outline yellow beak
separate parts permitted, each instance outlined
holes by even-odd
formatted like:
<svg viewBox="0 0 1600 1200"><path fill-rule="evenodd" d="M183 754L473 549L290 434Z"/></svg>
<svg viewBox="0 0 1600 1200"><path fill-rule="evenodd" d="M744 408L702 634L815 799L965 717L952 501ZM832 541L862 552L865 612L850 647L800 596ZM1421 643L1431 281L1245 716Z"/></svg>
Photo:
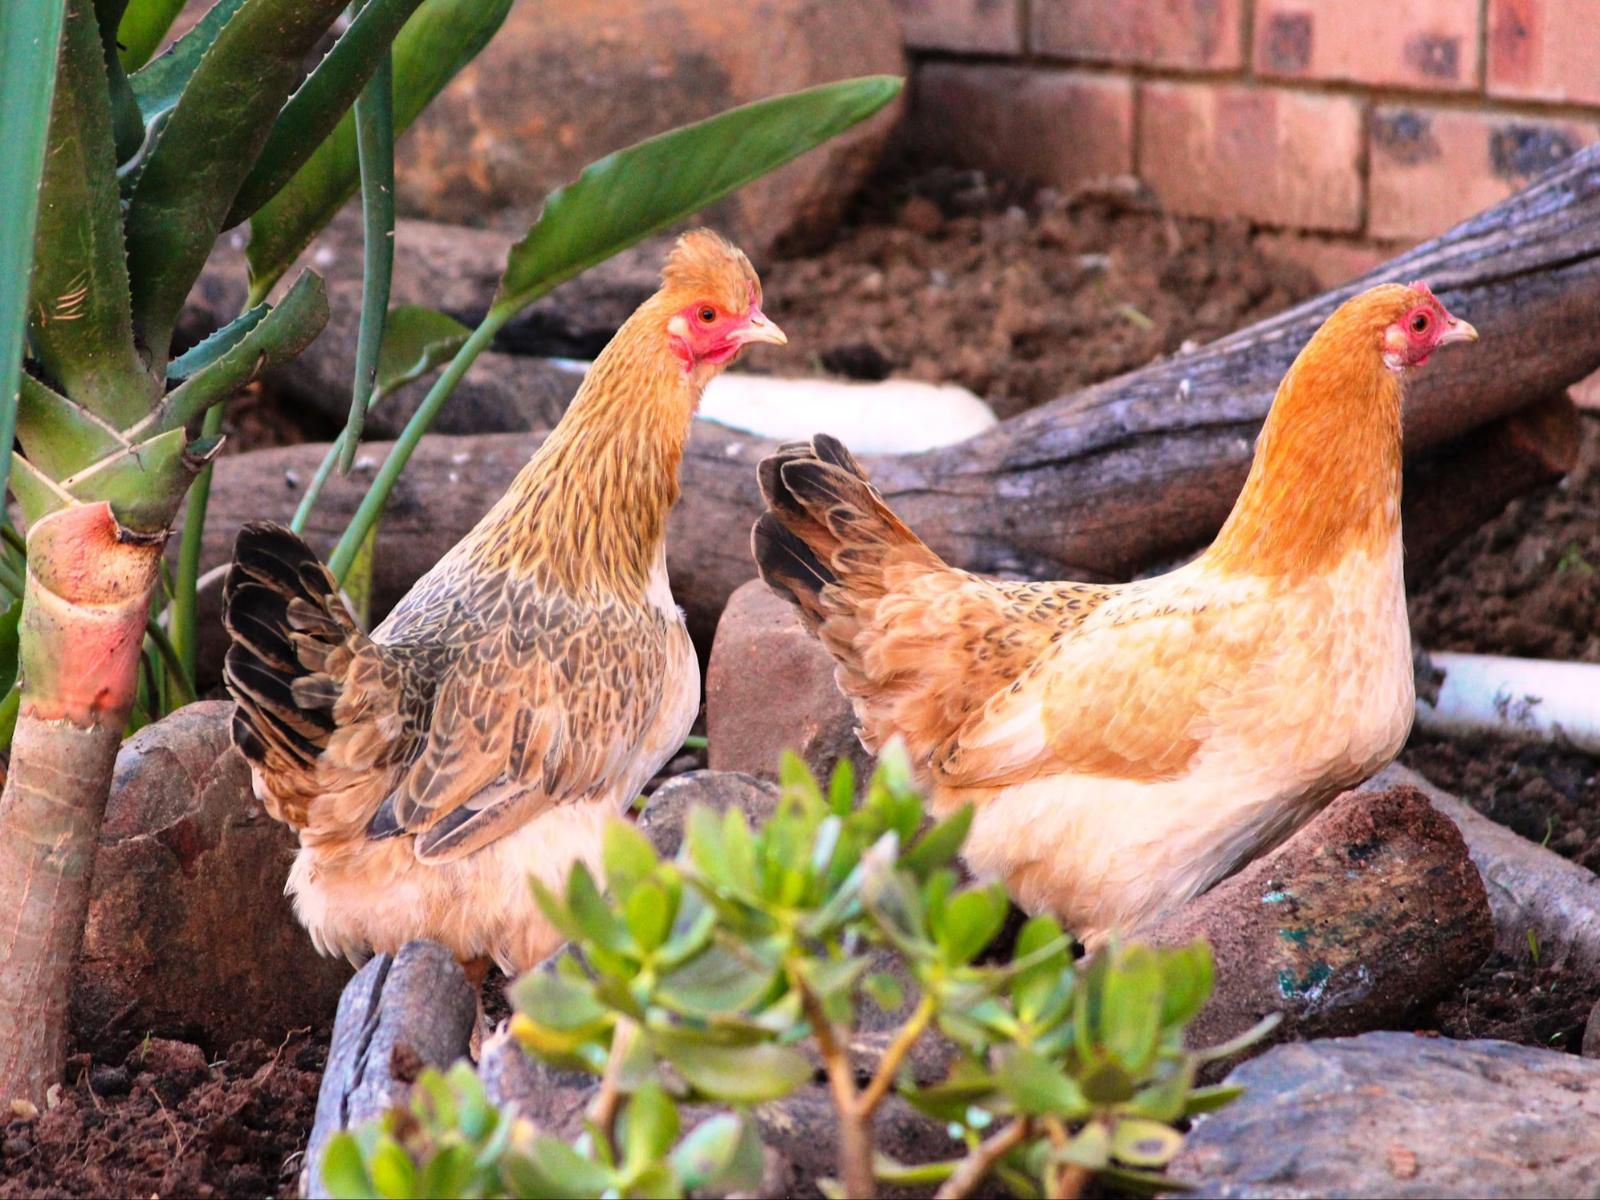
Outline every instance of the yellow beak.
<svg viewBox="0 0 1600 1200"><path fill-rule="evenodd" d="M1459 318L1452 318L1439 340L1440 345L1465 342L1476 342L1479 338L1478 332L1472 324Z"/></svg>
<svg viewBox="0 0 1600 1200"><path fill-rule="evenodd" d="M753 343L764 343L782 346L786 344L788 339L782 330L762 313L759 307L752 307L745 323L730 333L729 338L736 345L745 345Z"/></svg>

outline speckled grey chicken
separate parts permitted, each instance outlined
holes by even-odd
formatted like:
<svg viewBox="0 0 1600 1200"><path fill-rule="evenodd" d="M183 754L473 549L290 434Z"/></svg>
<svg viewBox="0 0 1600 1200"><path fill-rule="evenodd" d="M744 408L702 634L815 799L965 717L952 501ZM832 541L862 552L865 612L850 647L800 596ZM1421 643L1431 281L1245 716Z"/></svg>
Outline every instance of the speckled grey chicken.
<svg viewBox="0 0 1600 1200"><path fill-rule="evenodd" d="M602 828L681 745L698 708L699 678L695 654L669 588L663 539L684 443L704 384L751 343L786 340L762 312L760 284L745 255L706 230L681 237L665 265L662 289L629 319L597 360L563 419L489 513L418 582L370 637L359 630L327 570L296 535L273 524L248 524L239 536L226 591L226 684L238 704L233 737L252 765L256 793L273 816L298 830L301 846L286 887L318 949L356 959L424 936L444 943L472 970L522 970L554 951L561 939L538 910L527 883L530 874L559 889L575 861L598 873Z"/></svg>

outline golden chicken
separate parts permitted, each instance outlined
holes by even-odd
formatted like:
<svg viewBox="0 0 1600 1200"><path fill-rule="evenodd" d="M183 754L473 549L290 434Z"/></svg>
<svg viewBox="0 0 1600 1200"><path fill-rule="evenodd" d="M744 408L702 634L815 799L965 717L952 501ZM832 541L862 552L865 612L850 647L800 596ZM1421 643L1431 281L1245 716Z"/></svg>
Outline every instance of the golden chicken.
<svg viewBox="0 0 1600 1200"><path fill-rule="evenodd" d="M1476 333L1419 284L1378 286L1344 303L1313 336L1280 384L1237 504L1212 545L1195 560L1165 575L1120 585L999 582L949 567L893 515L846 449L831 437L783 448L759 467L768 512L755 525L752 545L762 577L796 608L837 661L836 681L853 703L869 749L901 735L939 813L970 803L976 811L965 854L974 871L1000 877L1023 908L1054 912L1089 945L1115 930L1130 932L1193 897L1283 840L1333 798L1391 761L1407 736L1415 706L1400 531L1401 403L1404 376L1444 344L1475 340Z"/></svg>
<svg viewBox="0 0 1600 1200"><path fill-rule="evenodd" d="M227 685L238 704L232 736L251 764L255 791L271 815L297 829L301 846L286 887L318 950L357 959L424 937L444 943L476 975L492 960L509 972L526 968L556 950L562 938L539 912L527 882L530 875L559 890L575 861L598 874L603 826L680 747L699 707L699 665L667 578L664 537L685 440L704 384L751 344L787 340L761 310L761 286L746 257L712 232L697 231L680 238L665 264L662 289L633 314L596 361L563 419L485 517L420 580L370 636L360 631L326 569L296 536L279 526L252 523L240 533L226 589Z"/></svg>

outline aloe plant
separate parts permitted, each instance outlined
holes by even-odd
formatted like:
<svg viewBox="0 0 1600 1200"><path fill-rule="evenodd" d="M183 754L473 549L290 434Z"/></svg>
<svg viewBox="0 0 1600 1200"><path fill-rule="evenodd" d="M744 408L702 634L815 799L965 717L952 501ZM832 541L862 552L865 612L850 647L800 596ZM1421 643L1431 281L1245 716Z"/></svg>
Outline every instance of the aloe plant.
<svg viewBox="0 0 1600 1200"><path fill-rule="evenodd" d="M209 463L220 448L220 405L251 379L302 351L328 317L322 280L306 270L270 305L267 300L313 236L361 188L369 246L389 240L393 139L499 28L512 0L362 0L320 64L302 81L302 63L344 12L347 0L221 0L163 55L150 60L178 9L172 0L0 3L0 129L8 156L0 200L0 428L13 429L22 450L0 465L26 524L26 543L1 527L0 584L18 600L18 690L0 705L0 732L16 707L10 766L0 807L0 909L9 915L0 950L0 1094L41 1101L64 1061L66 999L87 901L87 879L118 745L137 705L152 713L193 695L194 600ZM387 489L451 387L496 328L544 288L681 217L875 111L895 93L899 81L869 80L773 101L705 123L699 134L668 143L678 157L662 163L649 143L600 164L549 209L513 258L493 313L463 344L432 320L385 319L389 255L370 257L351 420L339 448L348 464L367 405L390 378L429 369L453 349L457 357L384 471L378 495L340 545L344 569L371 540ZM183 354L172 343L183 304L221 230L249 221L250 304L235 320ZM176 579L168 583L162 551L189 500ZM648 163L661 174L644 182L627 163Z"/></svg>
<svg viewBox="0 0 1600 1200"><path fill-rule="evenodd" d="M559 896L534 883L540 906L576 951L515 981L509 1034L549 1065L598 1076L583 1135L571 1144L489 1104L469 1065L423 1074L407 1106L331 1141L322 1165L326 1189L340 1199L490 1196L651 1197L750 1191L760 1182L759 1105L780 1103L814 1081L813 1062L821 1061L838 1129L838 1176L813 1181L826 1196L868 1197L885 1186L952 1199L1002 1187L1015 1196L1078 1196L1096 1176L1123 1189L1166 1192L1180 1185L1163 1172L1182 1144L1181 1120L1229 1102L1237 1088L1196 1085L1200 1065L1239 1052L1272 1023L1223 1046L1194 1050L1184 1033L1212 992L1212 956L1203 941L1176 948L1112 945L1085 962L1073 962L1071 940L1049 915L1023 925L1008 956L991 951L1009 909L995 884L958 885L953 865L971 824L970 807L927 829L903 752L887 754L858 803L850 764L839 764L825 791L793 755L786 757L776 813L754 828L740 811L690 810L679 858L665 863L635 826L618 821L608 830L603 857L609 897L580 864ZM949 1132L950 1155L928 1163L898 1163L875 1145L874 1116L894 1094ZM855 1054L862 1017L875 1011L896 1017L869 1071ZM909 1066L920 1042L942 1036L945 1076L919 1080ZM680 1104L725 1109L681 1138ZM782 1128L789 1117L769 1109L763 1119Z"/></svg>

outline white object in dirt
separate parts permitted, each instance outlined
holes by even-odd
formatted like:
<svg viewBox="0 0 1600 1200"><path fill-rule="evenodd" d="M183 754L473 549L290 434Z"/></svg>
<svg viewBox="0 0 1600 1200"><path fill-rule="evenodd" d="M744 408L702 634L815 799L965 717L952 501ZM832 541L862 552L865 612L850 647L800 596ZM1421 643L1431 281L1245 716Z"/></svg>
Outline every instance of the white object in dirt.
<svg viewBox="0 0 1600 1200"><path fill-rule="evenodd" d="M1450 735L1496 733L1553 741L1562 738L1584 752L1600 753L1600 664L1453 653L1428 654L1418 678L1419 693L1429 684L1427 664L1439 675L1438 694L1432 702L1420 694L1417 702L1417 725L1424 730Z"/></svg>
<svg viewBox="0 0 1600 1200"><path fill-rule="evenodd" d="M909 453L960 442L994 426L998 422L991 408L975 394L957 385L940 385L908 380L888 380L874 383L846 382L814 378L784 378L732 372L714 378L703 394L698 416L731 428L779 440L801 440L821 431L836 436L856 453Z"/></svg>

